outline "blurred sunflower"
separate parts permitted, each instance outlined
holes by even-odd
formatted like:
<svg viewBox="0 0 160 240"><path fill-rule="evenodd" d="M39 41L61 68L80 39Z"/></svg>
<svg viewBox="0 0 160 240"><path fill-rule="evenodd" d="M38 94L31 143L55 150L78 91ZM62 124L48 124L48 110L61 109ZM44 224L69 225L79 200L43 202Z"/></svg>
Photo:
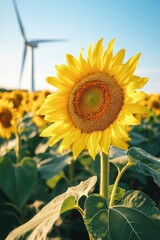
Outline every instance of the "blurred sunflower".
<svg viewBox="0 0 160 240"><path fill-rule="evenodd" d="M37 110L41 107L42 104L44 99L43 98L39 99L41 98L37 99L36 101L32 102L31 109L32 114L33 112L33 122L40 128L46 125L47 123L44 119L44 117L40 115L38 115L36 114Z"/></svg>
<svg viewBox="0 0 160 240"><path fill-rule="evenodd" d="M155 113L158 117L160 114L160 95L158 94L152 94L149 100L149 106L151 109L153 113Z"/></svg>
<svg viewBox="0 0 160 240"><path fill-rule="evenodd" d="M3 138L10 138L12 133L16 133L16 122L15 111L13 107L13 103L12 102L4 101L6 100L1 100L0 103L0 137Z"/></svg>
<svg viewBox="0 0 160 240"><path fill-rule="evenodd" d="M59 90L49 95L37 113L41 115L45 115L45 120L53 123L42 132L40 136L47 137L51 137L49 141L50 146L54 145L57 141L62 140L59 148L60 152L66 149L71 148L75 159L84 149L88 150L93 159L100 150L107 154L111 144L122 149L127 149L128 145L126 143L129 139L126 129L126 125L136 125L140 123L133 115L137 113L142 113L146 112L146 108L140 105L139 101L146 97L146 94L142 92L136 92L136 89L144 86L148 79L139 77L133 75L140 56L140 54L137 54L123 64L123 60L125 55L125 50L121 49L118 53L113 56L114 39L110 41L105 51L103 49L102 38L97 43L94 48L90 44L88 51L88 56L87 60L82 56L83 48L80 52L78 60L71 55L67 54L66 58L68 65L64 65L56 66L57 77L48 77L47 81Z"/></svg>

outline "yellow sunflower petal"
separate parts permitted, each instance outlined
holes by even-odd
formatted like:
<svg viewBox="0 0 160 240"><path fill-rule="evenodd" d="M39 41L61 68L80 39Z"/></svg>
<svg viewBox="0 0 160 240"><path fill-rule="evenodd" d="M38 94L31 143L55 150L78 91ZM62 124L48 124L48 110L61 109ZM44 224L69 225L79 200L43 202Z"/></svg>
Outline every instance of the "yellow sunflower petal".
<svg viewBox="0 0 160 240"><path fill-rule="evenodd" d="M74 83L74 82L76 78L76 77L73 71L67 66L63 64L59 65L61 66L56 65L55 67L58 78L59 78L63 81L67 83L69 82L70 83Z"/></svg>
<svg viewBox="0 0 160 240"><path fill-rule="evenodd" d="M117 135L122 137L124 141L129 141L130 139L130 137L129 137L127 132L125 128L125 126L124 126L117 121L113 123L113 126Z"/></svg>
<svg viewBox="0 0 160 240"><path fill-rule="evenodd" d="M141 88L147 83L148 79L149 78L143 77L145 78L142 78L138 76L132 76L130 79L130 83L128 85L129 88L132 89L133 92L135 90Z"/></svg>
<svg viewBox="0 0 160 240"><path fill-rule="evenodd" d="M69 67L72 71L72 73L73 71L76 75L77 73L78 72L81 78L82 71L80 67L79 62L76 58L69 54L66 54L66 60L68 64Z"/></svg>
<svg viewBox="0 0 160 240"><path fill-rule="evenodd" d="M118 82L122 84L124 84L128 81L129 81L130 78L134 72L136 68L140 55L140 53L137 54L131 58L121 67L120 72L117 73L116 77L118 78Z"/></svg>
<svg viewBox="0 0 160 240"><path fill-rule="evenodd" d="M108 152L110 144L110 132L108 127L107 129L102 132L102 137L101 135L100 144L99 142L102 152L103 152L108 155Z"/></svg>
<svg viewBox="0 0 160 240"><path fill-rule="evenodd" d="M127 106L126 104L125 109L127 110L134 114L137 113L149 113L149 111L146 107L136 103L135 104L129 105Z"/></svg>
<svg viewBox="0 0 160 240"><path fill-rule="evenodd" d="M119 68L121 65L125 56L125 49L121 49L112 59L110 66L109 66L113 74L115 73L118 68L119 70Z"/></svg>
<svg viewBox="0 0 160 240"><path fill-rule="evenodd" d="M97 43L93 51L92 63L93 71L96 72L97 72L98 69L101 64L101 60L102 56L103 47L102 43L103 39L100 39Z"/></svg>
<svg viewBox="0 0 160 240"><path fill-rule="evenodd" d="M116 134L113 130L111 138L111 144L118 148L126 150L128 148L128 144L126 143L116 135Z"/></svg>
<svg viewBox="0 0 160 240"><path fill-rule="evenodd" d="M56 77L48 77L47 76L46 81L58 89L59 89L63 91L64 90L65 92L66 87L64 86L64 82L60 79ZM69 83L72 87L72 83L69 81L67 82L69 86Z"/></svg>
<svg viewBox="0 0 160 240"><path fill-rule="evenodd" d="M120 117L119 117L122 122L126 125L137 125L141 123L132 115L132 113L126 110L125 110L123 115L122 113Z"/></svg>
<svg viewBox="0 0 160 240"><path fill-rule="evenodd" d="M95 131L97 132L92 132L88 137L87 146L87 150L88 148L89 153L94 160L97 153L98 153L100 149L99 144L100 139L101 137L101 133L102 135L101 131Z"/></svg>
<svg viewBox="0 0 160 240"><path fill-rule="evenodd" d="M79 63L81 66L82 72L83 70L83 75L85 76L89 74L90 73L92 73L92 69L90 65L89 63L88 65L88 63L84 58L82 54L82 53L84 49L82 48L79 54Z"/></svg>
<svg viewBox="0 0 160 240"><path fill-rule="evenodd" d="M79 129L72 129L74 128L70 129L70 134L67 134L62 141L59 148L60 153L62 153L65 149L70 147L71 149L71 145L80 137L81 133Z"/></svg>
<svg viewBox="0 0 160 240"><path fill-rule="evenodd" d="M80 137L78 139L77 138L75 142L73 142L72 148L74 159L76 159L81 152L85 149L86 145L86 133L82 133Z"/></svg>
<svg viewBox="0 0 160 240"><path fill-rule="evenodd" d="M63 123L62 121L58 121L54 123L45 129L41 132L40 136L44 137L48 137L51 136L51 135L56 133L57 130L60 134L63 134L66 130L67 128L68 130L68 126L63 124Z"/></svg>
<svg viewBox="0 0 160 240"><path fill-rule="evenodd" d="M130 96L133 100L133 104L135 101L135 103L140 101L144 99L148 96L147 94L141 91L142 92L138 92L130 93Z"/></svg>
<svg viewBox="0 0 160 240"><path fill-rule="evenodd" d="M102 58L102 62L101 71L107 72L109 67L109 65L111 61L113 54L113 50L115 39L112 39L109 43L107 48Z"/></svg>

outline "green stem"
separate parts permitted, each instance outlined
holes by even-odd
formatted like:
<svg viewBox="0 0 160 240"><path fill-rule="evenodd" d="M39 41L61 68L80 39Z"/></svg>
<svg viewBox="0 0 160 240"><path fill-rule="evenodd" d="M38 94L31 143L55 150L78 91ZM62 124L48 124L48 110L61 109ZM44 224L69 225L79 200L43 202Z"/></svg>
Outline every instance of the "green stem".
<svg viewBox="0 0 160 240"><path fill-rule="evenodd" d="M17 164L20 160L20 137L18 133L15 134L16 138L16 150L15 148L17 159Z"/></svg>
<svg viewBox="0 0 160 240"><path fill-rule="evenodd" d="M94 240L91 234L89 232L89 240Z"/></svg>
<svg viewBox="0 0 160 240"><path fill-rule="evenodd" d="M113 187L111 195L109 207L112 207L114 203L114 200L117 188L120 180L125 171L130 167L134 166L136 164L133 162L129 162L121 169L123 170L119 171Z"/></svg>
<svg viewBox="0 0 160 240"><path fill-rule="evenodd" d="M74 180L74 164L75 164L74 160L71 160L71 164L69 166L69 178L71 184Z"/></svg>
<svg viewBox="0 0 160 240"><path fill-rule="evenodd" d="M109 160L108 155L105 155L107 154L101 152L100 154L101 160L101 165L100 180L100 195L103 197L108 201L108 196L109 180Z"/></svg>

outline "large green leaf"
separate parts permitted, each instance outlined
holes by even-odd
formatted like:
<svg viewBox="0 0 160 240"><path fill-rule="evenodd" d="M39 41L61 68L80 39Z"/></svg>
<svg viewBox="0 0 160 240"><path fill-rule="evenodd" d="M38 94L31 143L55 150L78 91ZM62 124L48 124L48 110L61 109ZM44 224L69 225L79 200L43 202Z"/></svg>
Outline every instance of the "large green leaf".
<svg viewBox="0 0 160 240"><path fill-rule="evenodd" d="M107 235L108 225L108 209L106 200L98 194L92 194L86 199L85 204L85 216L84 221L87 229L92 235L94 239L100 239L98 240L106 239Z"/></svg>
<svg viewBox="0 0 160 240"><path fill-rule="evenodd" d="M160 230L156 224L150 218L146 216L142 213L134 209L129 208L121 206L117 206L115 207L110 209L109 212L109 227L110 235L112 240L126 240L124 239L131 240L149 240L153 239L155 240L159 240L160 234Z"/></svg>
<svg viewBox="0 0 160 240"><path fill-rule="evenodd" d="M117 187L114 199L114 201L120 201L125 193L127 191L125 189L118 187ZM109 200L110 200L113 188L114 185L110 185L108 190Z"/></svg>
<svg viewBox="0 0 160 240"><path fill-rule="evenodd" d="M148 153L143 150L139 148L135 148L133 147L128 150L128 155L130 159L136 163L136 166L139 171L148 176L152 176L154 180L160 188L160 160L157 158Z"/></svg>
<svg viewBox="0 0 160 240"><path fill-rule="evenodd" d="M156 207L156 203L148 196L144 193L140 191L136 190L137 191L132 190L127 192L126 192L121 201L120 205L125 206L131 208L133 208L141 212L146 215L146 216L151 217L155 219L159 219L160 221L160 210Z"/></svg>
<svg viewBox="0 0 160 240"><path fill-rule="evenodd" d="M51 201L44 207L43 207L39 213L35 215L32 219L11 232L6 239L7 240L12 240L20 238L23 235L33 229L32 233L29 236L28 240L36 240L34 239L42 240L46 239L47 234L50 230L55 222L59 218L60 214L67 210L74 208L75 206L83 195L87 196L89 191L92 189L95 184L98 178L94 176L74 187L70 187L66 192L58 196Z"/></svg>
<svg viewBox="0 0 160 240"><path fill-rule="evenodd" d="M12 162L13 161L9 158L0 158L0 187L3 191L14 204L19 208L21 208L25 202L26 202L30 195L32 191L34 185L36 181L37 173L36 163L31 159L29 158L24 158L21 162L16 164Z"/></svg>
<svg viewBox="0 0 160 240"><path fill-rule="evenodd" d="M16 208L12 203L4 202L1 201L0 204L0 240L5 239L5 238L12 229L18 226L21 222L20 218L20 214L18 210Z"/></svg>
<svg viewBox="0 0 160 240"><path fill-rule="evenodd" d="M38 170L40 174L43 179L48 179L53 177L54 176L55 176L61 172L67 164L67 159L64 155L63 157L56 157L53 159L54 158L49 158L44 161L40 162Z"/></svg>

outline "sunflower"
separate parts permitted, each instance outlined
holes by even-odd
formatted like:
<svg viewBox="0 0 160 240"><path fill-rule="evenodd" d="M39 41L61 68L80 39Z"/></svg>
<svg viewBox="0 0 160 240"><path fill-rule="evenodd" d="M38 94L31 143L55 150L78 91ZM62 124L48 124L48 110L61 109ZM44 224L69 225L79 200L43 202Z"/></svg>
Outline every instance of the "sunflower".
<svg viewBox="0 0 160 240"><path fill-rule="evenodd" d="M160 95L158 94L152 94L149 100L149 106L153 113L154 113L158 116L160 116Z"/></svg>
<svg viewBox="0 0 160 240"><path fill-rule="evenodd" d="M15 122L16 124L16 118L15 111L13 107L13 103L5 100L1 100L0 103L0 137L3 138L10 138L12 133L16 133L16 127Z"/></svg>
<svg viewBox="0 0 160 240"><path fill-rule="evenodd" d="M148 79L139 77L133 75L140 56L140 54L137 54L124 63L122 63L126 52L123 48L113 56L114 39L110 41L106 50L103 50L103 39L100 39L93 48L91 43L88 49L88 56L86 60L83 56L83 48L80 52L78 59L69 54L66 55L67 65L56 66L57 77L48 77L46 81L58 89L48 96L37 113L41 115L45 115L45 120L49 122L53 123L42 132L41 136L46 137L50 137L49 143L51 147L56 143L61 140L59 148L60 152L67 149L71 149L75 158L86 148L94 160L97 153L101 151L108 155L109 146L112 145L122 149L127 149L128 134L126 128L127 125L136 125L140 123L133 115L137 113L142 113L146 112L146 108L140 105L140 101L147 96L144 92L137 92L136 90L144 86Z"/></svg>
<svg viewBox="0 0 160 240"><path fill-rule="evenodd" d="M44 99L39 98L32 102L31 109L32 114L33 112L33 122L40 128L44 127L47 123L44 119L44 117L40 115L37 115L36 113L37 111L40 107L41 106Z"/></svg>

